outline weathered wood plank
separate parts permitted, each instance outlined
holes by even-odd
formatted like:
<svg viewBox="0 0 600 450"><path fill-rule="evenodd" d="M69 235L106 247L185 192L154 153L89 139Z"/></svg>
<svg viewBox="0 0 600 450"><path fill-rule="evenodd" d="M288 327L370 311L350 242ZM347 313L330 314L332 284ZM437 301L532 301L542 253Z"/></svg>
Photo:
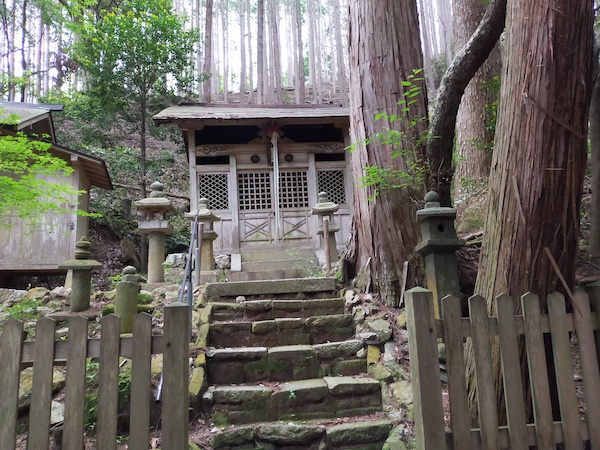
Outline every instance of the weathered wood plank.
<svg viewBox="0 0 600 450"><path fill-rule="evenodd" d="M463 337L470 337L471 333L470 322L468 318L462 318L460 327ZM492 337L498 334L498 326L496 317L489 317L488 321L489 330ZM543 333L550 333L549 318L545 315L540 317L540 328ZM435 328L437 336L441 338L444 336L444 325L442 319L435 319ZM515 316L515 324L518 335L524 335L524 325L522 316ZM568 331L574 331L575 329L574 322L572 314L566 314L565 321ZM592 325L594 330L600 330L600 319L598 313L593 313L591 316Z"/></svg>
<svg viewBox="0 0 600 450"><path fill-rule="evenodd" d="M80 316L70 318L69 323L68 341L69 349L67 362L66 383L65 408L63 442L64 448L77 450L83 447L85 392L86 370L87 336L88 320Z"/></svg>
<svg viewBox="0 0 600 450"><path fill-rule="evenodd" d="M99 369L98 377L99 381L98 397L97 438L97 448L100 450L116 450L117 421L118 411L118 389L119 367L120 319L116 316L112 314L103 318L101 322L101 341Z"/></svg>
<svg viewBox="0 0 600 450"><path fill-rule="evenodd" d="M55 344L54 365L65 365L68 354L69 348L67 341L57 341ZM23 343L22 363L21 368L31 366L34 360L34 343L30 342ZM135 353L133 338L129 336L125 337L121 337L120 351L122 356L131 359ZM95 338L88 340L88 358L97 359L100 357L100 339ZM152 336L152 354L162 354L164 351L164 336Z"/></svg>
<svg viewBox="0 0 600 450"><path fill-rule="evenodd" d="M461 300L453 296L445 296L441 303L445 335L446 357L449 391L452 437L454 448L469 448L471 444L471 437L465 374L463 339L460 329L460 325L462 314Z"/></svg>
<svg viewBox="0 0 600 450"><path fill-rule="evenodd" d="M578 341L581 367L581 371L584 387L584 397L586 405L586 413L588 421L591 425L589 430L591 446L593 449L600 448L600 426L596 425L600 423L600 402L598 402L598 394L600 391L600 374L593 330L590 318L590 307L588 297L584 291L577 289L574 294L574 312L576 331Z"/></svg>
<svg viewBox="0 0 600 450"><path fill-rule="evenodd" d="M593 317L600 313L600 282L595 282L586 286L586 292L588 293L590 308ZM600 361L600 332L594 323L594 332L596 347L596 351L598 360Z"/></svg>
<svg viewBox="0 0 600 450"><path fill-rule="evenodd" d="M552 410L547 372L547 365L543 335L540 326L540 308L538 295L527 293L521 299L525 328L525 335L533 403L534 415L537 433L537 448L548 449L555 449L553 426Z"/></svg>
<svg viewBox="0 0 600 450"><path fill-rule="evenodd" d="M487 450L482 446L481 439L481 434L479 429L472 429L471 432L472 437L471 440L472 445L468 450ZM525 444L530 447L536 447L536 433L535 424L527 424L527 432ZM501 448L506 449L510 448L509 434L509 430L507 426L499 426L500 442ZM555 442L558 444L562 443L562 430L560 422L554 422L553 427ZM589 437L588 431L589 425L585 419L581 419L579 423L579 431L583 439L587 440ZM447 450L465 450L467 449L457 449L452 446L452 440L451 433L447 433L446 438L447 446L448 446Z"/></svg>
<svg viewBox="0 0 600 450"><path fill-rule="evenodd" d="M48 448L49 442L50 415L51 411L53 368L53 352L56 322L49 318L45 317L37 321L35 329L35 357L31 396L31 404L29 418L28 449L43 449Z"/></svg>
<svg viewBox="0 0 600 450"><path fill-rule="evenodd" d="M23 327L22 322L12 319L5 322L0 338L0 404L2 408L2 420L0 420L0 443L8 450L15 450L15 445L19 386L21 353L22 349L22 333Z"/></svg>
<svg viewBox="0 0 600 450"><path fill-rule="evenodd" d="M163 367L164 379L163 384L162 435L163 447L175 450L187 450L188 446L189 397L189 317L188 306L178 301L164 308L165 323L163 329L166 342L165 352L163 358Z"/></svg>
<svg viewBox="0 0 600 450"><path fill-rule="evenodd" d="M513 299L507 295L501 295L496 298L498 325L498 332L501 355L501 360L507 417L507 421L509 430L510 448L514 450L527 450L529 447L527 443L527 422L525 410L524 392L522 383L517 332L514 313L515 307Z"/></svg>
<svg viewBox="0 0 600 450"><path fill-rule="evenodd" d="M471 296L469 300L469 309L475 366L475 370L477 386L477 394L482 443L485 448L489 450L499 449L498 420L496 408L494 386L494 374L492 367L490 337L488 325L487 302L482 296Z"/></svg>
<svg viewBox="0 0 600 450"><path fill-rule="evenodd" d="M446 448L441 392L439 365L437 349L437 338L434 326L434 300L431 292L421 288L414 288L405 292L405 298L407 314L407 326L409 337L409 352L411 360L411 378L414 396L414 412L417 450L442 450Z"/></svg>
<svg viewBox="0 0 600 450"><path fill-rule="evenodd" d="M152 331L152 319L150 315L143 313L138 315L134 318L133 325L133 341L136 351L132 359L132 369L131 400L130 407L132 412L130 420L130 431L129 448L133 450L147 450L149 446L150 414L151 390L150 379L151 381L151 353Z"/></svg>
<svg viewBox="0 0 600 450"><path fill-rule="evenodd" d="M547 296L548 312L550 322L552 345L560 409L564 443L567 450L579 450L583 446L579 431L579 413L574 381L569 332L567 330L564 319L566 314L565 300L563 295L555 292Z"/></svg>

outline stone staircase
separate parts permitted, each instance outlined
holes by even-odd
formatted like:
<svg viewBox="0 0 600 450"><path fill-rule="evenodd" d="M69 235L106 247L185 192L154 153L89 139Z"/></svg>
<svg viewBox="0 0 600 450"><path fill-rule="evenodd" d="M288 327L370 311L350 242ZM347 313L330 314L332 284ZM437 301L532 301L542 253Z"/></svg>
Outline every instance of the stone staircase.
<svg viewBox="0 0 600 450"><path fill-rule="evenodd" d="M349 450L381 450L393 425L382 412L382 398L380 382L367 376L366 344L360 339L355 339L352 315L345 310L344 299L337 294L334 280L329 278L297 279L206 284L200 298L200 330L197 345L207 349L199 356L196 365L203 378L198 384L201 388L191 394L196 396L196 406L211 417L213 423L221 429L213 436L213 449L218 450L226 449Z"/></svg>
<svg viewBox="0 0 600 450"><path fill-rule="evenodd" d="M319 261L315 249L309 249L293 247L285 248L280 246L267 250L263 249L257 250L245 249L243 253L232 255L232 270L226 277L231 281L240 281L286 279L305 277L320 270L319 267Z"/></svg>

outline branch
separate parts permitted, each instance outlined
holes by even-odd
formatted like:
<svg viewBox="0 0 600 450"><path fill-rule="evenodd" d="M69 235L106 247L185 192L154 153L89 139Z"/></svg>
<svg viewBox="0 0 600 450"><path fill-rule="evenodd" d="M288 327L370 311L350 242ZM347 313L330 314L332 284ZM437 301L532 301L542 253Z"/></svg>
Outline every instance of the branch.
<svg viewBox="0 0 600 450"><path fill-rule="evenodd" d="M456 121L459 106L466 87L477 71L485 61L497 42L504 28L507 0L492 0L489 5L483 18L473 35L464 47L457 53L443 76L430 123L429 135L433 136L427 142L427 154L431 168L438 168L438 172L432 172L431 187L437 189L443 205L450 205L450 185L453 173L451 165Z"/></svg>

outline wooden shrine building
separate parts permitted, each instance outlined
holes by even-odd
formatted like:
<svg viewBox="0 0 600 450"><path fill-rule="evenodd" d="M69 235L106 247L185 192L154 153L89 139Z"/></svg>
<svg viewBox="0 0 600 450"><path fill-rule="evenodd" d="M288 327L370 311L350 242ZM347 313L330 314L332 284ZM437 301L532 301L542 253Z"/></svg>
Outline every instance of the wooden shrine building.
<svg viewBox="0 0 600 450"><path fill-rule="evenodd" d="M0 217L0 283L0 287L24 287L32 276L64 275L67 271L58 267L65 261L73 258L76 242L83 236L88 236L89 218L76 213L77 209L89 211L90 188L95 187L108 190L114 189L104 160L57 144L51 112L63 110L63 105L37 104L0 101L0 122L10 118L17 118L9 123L0 123L0 136L5 135L13 135L18 132L24 133L32 140L42 140L50 144L49 152L54 156L63 159L74 171L68 175L43 176L46 181L70 185L73 189L86 191L82 195L73 198L68 205L70 212L63 214L46 213L36 218L35 223L26 223L17 216L12 214Z"/></svg>
<svg viewBox="0 0 600 450"><path fill-rule="evenodd" d="M195 209L199 198L208 198L209 208L223 220L214 224L219 236L214 244L215 252L236 254L269 246L304 248L319 248L320 243L318 218L311 214L319 192L326 191L331 201L340 205L334 219L341 230L337 235L338 243L344 243L348 233L352 202L352 179L349 152L345 149L349 144L349 113L347 108L332 106L253 106L186 104L167 108L153 117L155 124L176 124L183 134L189 157L190 193L191 210Z"/></svg>

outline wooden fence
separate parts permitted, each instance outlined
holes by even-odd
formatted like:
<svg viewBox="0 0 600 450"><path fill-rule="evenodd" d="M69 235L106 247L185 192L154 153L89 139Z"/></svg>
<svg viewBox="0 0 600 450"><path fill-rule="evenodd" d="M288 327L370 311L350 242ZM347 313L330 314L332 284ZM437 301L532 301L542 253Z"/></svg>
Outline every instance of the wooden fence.
<svg viewBox="0 0 600 450"><path fill-rule="evenodd" d="M469 299L470 318L461 318L461 301L449 296L442 300L442 319L435 319L432 292L416 287L405 294L412 382L414 395L417 448L431 450L456 449L528 449L531 445L543 450L560 448L581 450L587 440L593 449L600 449L600 378L598 362L598 310L599 302L595 295L590 299L584 291L574 293L572 314L566 314L564 295L553 293L547 297L548 314L541 314L537 295L527 294L521 298L523 315L514 315L514 300L506 295L497 297L497 316L489 318L485 299L477 295ZM472 356L475 361L479 423L477 428L472 428L469 417L466 385L464 345L466 337L472 339ZM507 420L507 426L499 426L492 364L491 339L495 335L499 344ZM548 332L551 338L561 420L556 423L553 419L544 337ZM451 432L445 429L437 342L439 338L445 341ZM524 335L533 410L533 424L527 421L518 345L519 335ZM580 413L576 391L571 340L572 331L576 334L583 392L582 399L585 403L585 414Z"/></svg>
<svg viewBox="0 0 600 450"><path fill-rule="evenodd" d="M88 339L88 320L80 316L70 318L68 328L68 340L55 340L56 322L50 318L42 318L36 323L35 342L23 342L23 326L19 320L7 320L0 336L0 403L2 410L0 425L0 442L3 449L15 449L18 414L18 400L20 373L24 367L33 366L33 375L27 449L49 449L50 412L52 397L53 366L66 364L65 399L65 411L62 442L65 449L84 449L84 411L87 359L93 358L99 361L96 449L117 449L118 386L120 357L131 358L130 427L128 449L147 450L150 445L151 369L151 355L163 353L163 384L161 430L162 449L188 450L188 395L189 371L188 306L177 303L164 308L163 335L153 337L151 316L139 313L135 318L133 335L120 338L120 319L112 314L101 319L101 339Z"/></svg>

